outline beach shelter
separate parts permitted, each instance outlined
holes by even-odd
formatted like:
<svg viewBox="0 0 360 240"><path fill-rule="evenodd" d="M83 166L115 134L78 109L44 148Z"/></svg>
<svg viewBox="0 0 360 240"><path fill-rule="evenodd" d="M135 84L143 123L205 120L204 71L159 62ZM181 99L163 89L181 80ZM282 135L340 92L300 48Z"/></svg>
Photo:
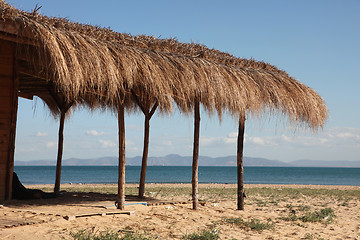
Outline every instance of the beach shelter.
<svg viewBox="0 0 360 240"><path fill-rule="evenodd" d="M57 95L63 96L66 103L84 104L93 108L102 107L110 108L118 114L119 136L119 153L118 208L123 208L125 200L125 130L124 111L139 103L145 103L160 112L172 113L174 103L184 113L195 113L193 172L193 207L197 208L198 168L200 105L210 114L217 114L220 119L224 111L239 120L238 166L240 180L242 172L242 144L245 115L262 116L266 114L279 114L288 119L290 123L303 125L315 129L323 126L327 115L327 110L323 99L314 91L282 71L271 65L253 60L240 59L213 49L209 49L202 45L181 43L173 39L158 39L147 36L134 36L114 32L110 30L71 22L58 18L48 18L37 13L36 9L30 13L21 11L0 0L0 44L2 51L0 62L1 92L0 96L5 104L1 106L0 126L3 131L0 136L2 144L0 159L0 200L11 198L11 179L13 169L17 106L17 96L40 96L45 101L52 101L50 89ZM29 79L30 88L25 91L24 83ZM133 97L133 91L139 99ZM240 185L239 192L243 191Z"/></svg>

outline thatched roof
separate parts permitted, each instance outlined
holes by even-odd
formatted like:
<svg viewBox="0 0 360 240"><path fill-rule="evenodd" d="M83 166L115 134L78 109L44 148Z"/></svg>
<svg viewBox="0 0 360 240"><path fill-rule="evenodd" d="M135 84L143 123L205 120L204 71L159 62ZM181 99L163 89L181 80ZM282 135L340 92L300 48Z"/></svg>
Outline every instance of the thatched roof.
<svg viewBox="0 0 360 240"><path fill-rule="evenodd" d="M66 102L85 102L93 107L105 105L115 107L123 102L130 108L135 105L130 92L136 93L143 102L158 102L160 110L164 112L171 111L173 102L184 112L192 111L196 98L211 113L217 110L219 117L224 109L234 115L245 112L259 114L266 112L283 114L292 122L305 124L314 129L323 125L327 115L327 110L323 99L312 89L300 83L286 73L269 64L252 60L237 58L225 53L194 43L188 44L180 43L174 39L159 39L149 36L132 36L128 34L117 33L109 29L73 23L61 18L51 18L35 13L27 13L14 8L0 0L0 30L7 33L0 36L9 38L14 35L19 45L18 54L26 73L47 84L52 84L57 92L61 93Z"/></svg>

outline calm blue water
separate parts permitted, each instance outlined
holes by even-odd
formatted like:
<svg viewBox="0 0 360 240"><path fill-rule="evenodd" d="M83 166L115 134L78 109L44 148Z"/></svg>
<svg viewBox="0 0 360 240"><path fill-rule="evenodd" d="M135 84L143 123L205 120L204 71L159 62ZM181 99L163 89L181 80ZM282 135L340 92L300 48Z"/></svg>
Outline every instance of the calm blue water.
<svg viewBox="0 0 360 240"><path fill-rule="evenodd" d="M325 185L347 185L360 186L360 168L322 168L300 167L244 167L244 182L248 184L302 184ZM117 178L118 170L117 166L63 166L61 181L63 183L117 183ZM183 166L179 167L169 166L148 166L146 183L191 183L191 178L192 170L190 166ZM15 166L14 170L18 175L22 184L53 184L55 181L55 166ZM199 167L199 183L237 183L237 172L236 167ZM138 183L140 174L140 166L126 166L126 183Z"/></svg>

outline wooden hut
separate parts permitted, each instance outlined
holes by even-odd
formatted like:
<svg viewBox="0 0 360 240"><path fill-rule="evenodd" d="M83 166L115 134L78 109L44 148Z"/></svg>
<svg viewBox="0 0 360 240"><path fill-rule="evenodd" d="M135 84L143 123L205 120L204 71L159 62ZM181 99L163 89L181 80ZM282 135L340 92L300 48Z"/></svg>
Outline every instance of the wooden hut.
<svg viewBox="0 0 360 240"><path fill-rule="evenodd" d="M125 192L125 142L124 111L133 109L137 106L142 106L144 113L151 114L150 106L156 106L158 111L168 113L172 111L174 102L184 113L195 113L193 184L194 209L197 201L197 163L200 115L200 104L211 114L216 112L221 119L222 111L227 111L232 115L239 119L239 136L243 135L245 115L281 114L292 123L304 125L313 129L322 127L327 115L327 110L324 101L315 91L300 83L283 71L267 63L237 58L225 53L197 44L184 44L172 39L158 39L147 36L134 36L114 32L110 30L71 22L58 18L48 18L37 13L36 9L30 13L21 11L0 0L0 104L0 200L11 199L11 182L14 159L17 105L18 96L29 98L37 96L44 100L54 114L61 114L72 104L86 104L92 108L103 107L111 108L118 113L119 125L119 207L123 208ZM239 169L242 169L242 146L239 142L238 157Z"/></svg>

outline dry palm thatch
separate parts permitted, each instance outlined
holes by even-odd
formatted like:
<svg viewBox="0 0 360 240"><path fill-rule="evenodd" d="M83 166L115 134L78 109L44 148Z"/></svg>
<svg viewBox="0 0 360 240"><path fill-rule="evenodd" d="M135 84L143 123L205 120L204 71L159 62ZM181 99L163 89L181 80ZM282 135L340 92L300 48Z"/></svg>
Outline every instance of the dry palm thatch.
<svg viewBox="0 0 360 240"><path fill-rule="evenodd" d="M196 97L209 112L217 111L221 117L222 110L227 110L234 115L244 112L259 114L266 112L273 112L283 114L293 123L304 123L311 128L315 129L322 126L327 115L327 110L323 100L315 91L297 81L284 72L269 64L252 60L241 59L198 44L182 44L173 39L158 39L147 36L134 36L117 33L107 29L74 23L58 18L49 18L36 13L26 13L13 8L1 0L1 18L10 20L23 31L31 31L32 35L36 42L38 55L32 65L38 72L42 72L55 83L57 89L65 95L67 101L77 101L81 98L88 102L93 106L104 104L114 106L127 102L129 109L133 104L133 100L129 99L131 90L136 92L138 96L152 96L147 101L158 102L160 111L167 112L171 111L173 100L183 112L193 111Z"/></svg>

